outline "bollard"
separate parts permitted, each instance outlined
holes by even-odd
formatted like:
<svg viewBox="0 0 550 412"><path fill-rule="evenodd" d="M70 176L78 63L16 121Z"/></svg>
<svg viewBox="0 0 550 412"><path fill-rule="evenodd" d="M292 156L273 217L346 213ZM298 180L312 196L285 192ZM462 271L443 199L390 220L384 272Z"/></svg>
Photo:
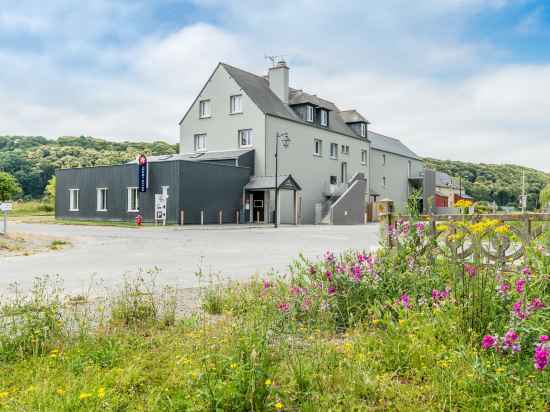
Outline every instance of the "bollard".
<svg viewBox="0 0 550 412"><path fill-rule="evenodd" d="M185 212L182 208L182 210L180 210L180 225L184 225L185 217Z"/></svg>
<svg viewBox="0 0 550 412"><path fill-rule="evenodd" d="M256 220L258 225L260 222L260 218L259 220L260 213L258 210L256 214L257 219Z"/></svg>
<svg viewBox="0 0 550 412"><path fill-rule="evenodd" d="M236 224L239 224L240 222L240 214L239 210L236 210Z"/></svg>
<svg viewBox="0 0 550 412"><path fill-rule="evenodd" d="M223 212L221 209L219 212L219 224L221 225L223 222Z"/></svg>
<svg viewBox="0 0 550 412"><path fill-rule="evenodd" d="M201 210L201 225L204 225L204 210Z"/></svg>

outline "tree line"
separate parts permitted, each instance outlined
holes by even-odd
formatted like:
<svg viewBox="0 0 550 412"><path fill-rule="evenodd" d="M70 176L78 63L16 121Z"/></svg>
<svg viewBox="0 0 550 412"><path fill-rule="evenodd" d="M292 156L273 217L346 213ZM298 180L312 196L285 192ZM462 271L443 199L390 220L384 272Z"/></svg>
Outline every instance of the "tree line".
<svg viewBox="0 0 550 412"><path fill-rule="evenodd" d="M138 142L114 142L87 136L74 137L70 136L51 139L39 136L0 136L0 172L5 172L14 177L21 189L17 196L24 199L35 199L43 197L49 180L54 176L56 169L65 168L121 164L134 159L141 153L148 155L156 155L173 154L178 152L178 145L159 141L150 143Z"/></svg>

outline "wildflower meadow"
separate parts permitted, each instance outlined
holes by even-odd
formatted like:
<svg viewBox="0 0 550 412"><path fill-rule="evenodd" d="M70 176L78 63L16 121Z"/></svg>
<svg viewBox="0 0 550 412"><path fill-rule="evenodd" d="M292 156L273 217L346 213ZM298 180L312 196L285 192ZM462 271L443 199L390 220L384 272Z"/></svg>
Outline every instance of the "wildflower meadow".
<svg viewBox="0 0 550 412"><path fill-rule="evenodd" d="M2 328L0 334L0 409L11 411L146 411L345 411L476 410L483 411L550 411L550 256L544 235L529 244L520 260L499 259L499 243L514 243L514 229L496 219L450 226L439 223L436 230L444 244L431 238L425 221L398 220L378 250L351 250L339 255L327 250L316 261L299 256L282 274L263 274L243 283L210 283L202 290L200 308L193 313L178 313L178 292L171 289L156 290L141 278L128 281L114 296L92 304L84 297L67 297L53 280L39 280L33 293L7 298L2 302ZM490 243L496 259L479 251Z"/></svg>

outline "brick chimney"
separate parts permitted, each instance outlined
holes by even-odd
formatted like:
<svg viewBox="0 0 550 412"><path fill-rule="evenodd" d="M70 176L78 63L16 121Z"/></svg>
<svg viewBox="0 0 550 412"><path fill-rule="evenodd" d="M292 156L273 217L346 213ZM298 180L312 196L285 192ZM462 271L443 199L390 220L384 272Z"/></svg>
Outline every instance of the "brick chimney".
<svg viewBox="0 0 550 412"><path fill-rule="evenodd" d="M269 69L268 73L268 77L269 85L272 91L286 104L288 104L289 98L289 69L286 62L283 60L279 60L274 66Z"/></svg>

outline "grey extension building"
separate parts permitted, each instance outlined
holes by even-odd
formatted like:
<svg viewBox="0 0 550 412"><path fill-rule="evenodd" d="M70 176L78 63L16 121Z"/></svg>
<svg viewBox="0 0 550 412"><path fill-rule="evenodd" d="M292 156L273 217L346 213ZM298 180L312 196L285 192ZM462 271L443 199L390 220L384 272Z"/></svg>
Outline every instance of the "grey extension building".
<svg viewBox="0 0 550 412"><path fill-rule="evenodd" d="M399 140L369 130L369 121L355 110L341 110L332 102L289 86L289 68L283 60L270 67L267 76L260 76L223 63L219 63L180 122L180 153L176 155L149 157L149 184L146 192L138 192L138 166L136 161L121 165L57 170L56 218L70 219L133 221L138 213L146 222L154 221L154 194L167 194L167 222L184 224L253 222L272 223L275 219L284 224L359 224L376 217L376 201L386 197L394 200L397 208L403 208L412 189L423 185L425 171L422 160ZM275 216L275 190L276 180L279 193L278 216Z"/></svg>

